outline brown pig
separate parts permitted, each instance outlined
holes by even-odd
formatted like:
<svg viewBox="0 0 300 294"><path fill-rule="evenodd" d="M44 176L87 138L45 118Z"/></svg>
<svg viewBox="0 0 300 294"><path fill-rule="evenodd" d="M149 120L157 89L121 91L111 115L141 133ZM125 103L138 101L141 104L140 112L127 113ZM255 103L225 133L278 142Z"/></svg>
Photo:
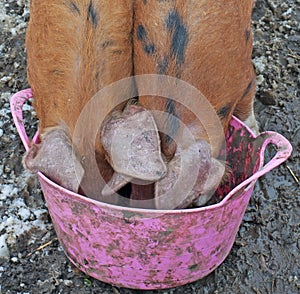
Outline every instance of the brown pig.
<svg viewBox="0 0 300 294"><path fill-rule="evenodd" d="M253 113L253 100L255 89L255 76L251 59L252 47L251 17L253 1L227 0L218 1L206 0L199 0L149 1L136 1L134 19L134 69L136 75L147 74L169 75L187 82L198 89L208 100L217 114L224 132L226 132L232 113L256 130L257 128ZM204 139L210 143L209 137L214 134L208 134L194 113L172 99L172 94L170 97L144 96L139 96L139 103L146 108L166 112L172 114L167 121L157 122L159 129L163 128L165 123L167 133L172 135L161 134L162 150L168 160L172 159L177 147L176 143L182 140L182 131L180 125L174 122L174 117L179 119L187 127L192 126L196 129L195 136L196 141ZM222 135L211 147L213 157L217 158L222 144ZM206 124L215 125L213 115ZM139 90L142 86L137 84ZM186 96L187 100L192 98ZM203 173L199 169L199 174Z"/></svg>
<svg viewBox="0 0 300 294"><path fill-rule="evenodd" d="M133 72L132 53L133 0L107 1L83 0L30 0L30 19L27 31L26 40L29 83L33 91L34 99L41 132L47 127L56 126L60 120L64 121L69 129L71 139L79 116L87 103L94 95L98 91L107 85L120 79L131 76ZM76 144L80 160L85 170L84 187L84 193L94 198L100 197L103 186L94 178L97 171L87 168L94 159L95 153L100 171L105 180L109 180L113 171L104 158L103 151L99 138L94 141L91 135L91 131L94 127L93 112L90 116L81 126L81 136ZM105 107L110 111L115 105L113 94L107 98ZM124 95L132 96L132 86L123 89ZM94 114L98 112L95 108Z"/></svg>
<svg viewBox="0 0 300 294"><path fill-rule="evenodd" d="M252 127L256 128L253 112L253 97L255 89L255 77L251 61L252 45L252 37L250 23L252 1L227 0L218 1L206 0L178 0L140 1L126 0L116 1L68 0L41 1L31 0L31 15L26 38L28 57L28 78L34 94L35 105L40 122L41 133L47 127L57 125L61 119L67 126L85 172L81 187L85 195L102 200L101 192L105 184L98 181L97 170L90 168L95 156L100 171L105 181L111 180L117 188L122 186L132 178L130 171L123 169L124 178L115 177L111 178L116 164L111 167L106 159L99 132L96 139L93 135L93 129L102 127L97 125L95 118L100 109L107 113L117 104L115 98L119 93L110 92L104 104L89 109L84 121L79 127L79 136L73 137L80 116L95 94L106 85L131 75L150 74L169 75L187 82L202 92L210 103L221 121L221 129L225 132L232 114L236 115ZM159 130L166 129L168 134L161 133L162 152L165 157L169 172L165 178L156 180L156 185L132 185L132 199L140 199L146 190L155 193L157 199L169 185L173 186L181 158L191 158L192 145L177 149L177 142L182 143L184 130L177 120L192 130L196 142L206 141L211 144L211 153L203 152L208 158L201 158L206 164L201 165L198 174L198 184L191 188L192 193L176 202L180 208L187 206L196 199L197 194L207 196L221 179L222 166L216 162L222 143L222 135L211 143L210 138L216 136L208 133L201 121L191 110L173 100L171 92L167 97L145 96L140 95L139 102L144 109L162 111L170 114L169 119L163 123L154 115ZM132 97L136 94L134 81L122 89L124 97ZM215 120L213 116L206 118L206 125L214 126ZM168 207L156 200L156 207ZM117 107L116 111L123 111L124 103ZM126 122L134 124L129 115ZM183 98L187 101L193 99L188 95ZM141 85L137 84L138 91Z"/></svg>
<svg viewBox="0 0 300 294"><path fill-rule="evenodd" d="M226 0L221 1L201 0L189 0L185 1L176 0L172 1L137 1L135 5L134 24L134 64L135 74L157 74L170 75L188 82L202 92L214 108L222 123L225 131L232 114L237 115L241 120L251 122L251 127L256 127L253 117L253 98L255 90L255 76L251 59L252 49L251 15L252 11L252 1ZM167 112L177 116L183 106L170 99L158 97L145 96L139 98L139 102L147 109L155 109ZM170 143L168 137L163 136L163 149L172 154L175 152L175 145ZM187 125L194 122L195 118L192 112L184 112L185 116L179 117L182 122ZM176 128L172 132L177 133ZM217 155L218 149L213 155Z"/></svg>

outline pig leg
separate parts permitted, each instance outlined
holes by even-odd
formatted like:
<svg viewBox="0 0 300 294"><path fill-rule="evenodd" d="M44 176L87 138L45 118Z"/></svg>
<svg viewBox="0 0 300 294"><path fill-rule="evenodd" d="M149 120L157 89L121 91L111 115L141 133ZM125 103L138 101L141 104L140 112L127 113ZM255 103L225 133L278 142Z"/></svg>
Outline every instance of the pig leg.
<svg viewBox="0 0 300 294"><path fill-rule="evenodd" d="M29 150L24 157L23 162L25 168L32 172L41 172L58 184L74 192L77 192L84 173L84 171L79 161L73 151L74 151L70 141L69 135L66 127L59 126L56 127L45 129L42 135L42 142L38 144L32 144Z"/></svg>
<svg viewBox="0 0 300 294"><path fill-rule="evenodd" d="M27 31L26 40L28 63L28 77L29 83L33 90L37 115L40 121L40 129L57 125L60 120L64 121L70 131L71 138L73 138L74 130L79 116L92 97L102 88L120 79L131 76L133 72L132 57L132 42L131 38L133 7L133 0L107 1L79 0L31 0L30 5L30 19ZM91 110L84 123L80 125L80 135L73 144L75 144L81 161L86 172L82 184L83 191L86 195L94 198L101 199L102 182L98 180L98 170L94 170L90 167L96 156L99 169L105 181L109 180L112 174L112 170L104 157L104 151L100 143L99 134L95 142L91 134L97 125L97 114L99 110L106 115L116 106L115 96L112 92L105 102ZM134 91L133 86L129 86L122 89L123 95L130 97Z"/></svg>

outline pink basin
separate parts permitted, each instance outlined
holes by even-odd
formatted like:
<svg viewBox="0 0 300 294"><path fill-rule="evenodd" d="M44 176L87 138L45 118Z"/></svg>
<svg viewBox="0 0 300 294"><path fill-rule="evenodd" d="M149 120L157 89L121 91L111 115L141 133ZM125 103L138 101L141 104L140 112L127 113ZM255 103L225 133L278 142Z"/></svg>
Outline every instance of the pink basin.
<svg viewBox="0 0 300 294"><path fill-rule="evenodd" d="M233 116L226 137L226 154L228 163L232 169L232 176L229 182L218 189L216 198L219 202L213 205L195 209L161 211L157 210L137 209L111 205L93 200L71 192L54 183L41 173L37 173L58 238L67 256L74 265L87 274L102 281L118 286L139 289L159 289L175 287L198 280L209 274L221 264L230 252L257 179L286 160L290 156L292 148L289 142L280 134L273 132L265 132L256 137L241 121ZM15 124L26 150L28 150L30 141L25 132L22 114L22 107L26 100L32 97L31 89L27 89L16 93L11 99L11 110ZM265 166L263 161L265 148L270 142L277 147L277 154ZM36 142L38 138L37 133L32 141Z"/></svg>

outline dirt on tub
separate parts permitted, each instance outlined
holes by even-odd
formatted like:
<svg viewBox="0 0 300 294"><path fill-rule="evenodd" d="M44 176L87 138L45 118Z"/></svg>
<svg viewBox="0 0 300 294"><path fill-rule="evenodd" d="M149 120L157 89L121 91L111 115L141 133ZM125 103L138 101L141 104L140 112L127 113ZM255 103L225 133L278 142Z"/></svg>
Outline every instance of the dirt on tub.
<svg viewBox="0 0 300 294"><path fill-rule="evenodd" d="M299 32L300 4L299 0L257 0L253 15L254 42L253 61L257 75L257 90L255 108L261 131L268 130L279 132L293 144L294 152L288 161L270 172L258 181L231 252L223 264L207 277L191 284L174 289L157 291L147 291L146 293L291 293L300 292L299 262L300 242L299 234L300 198L299 174L300 166L300 120L299 76L300 42ZM0 166L0 293L110 293L135 294L141 291L117 288L86 276L71 265L64 254L58 242L36 177L25 172L21 164L24 149L12 121L9 105L9 99L13 93L28 87L26 76L26 56L24 44L26 26L29 18L29 0L2 0L0 4ZM28 135L33 136L37 126L34 112L29 102L24 110ZM271 146L266 153L267 160L272 157L274 151Z"/></svg>

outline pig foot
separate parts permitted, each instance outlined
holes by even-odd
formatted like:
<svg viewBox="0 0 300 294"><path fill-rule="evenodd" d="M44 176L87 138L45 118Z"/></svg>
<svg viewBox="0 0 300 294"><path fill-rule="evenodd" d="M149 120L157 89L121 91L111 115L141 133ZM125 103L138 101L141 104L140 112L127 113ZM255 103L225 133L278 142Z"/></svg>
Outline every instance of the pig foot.
<svg viewBox="0 0 300 294"><path fill-rule="evenodd" d="M78 192L79 186L84 174L84 171L80 162L74 154L72 145L71 144L68 132L65 126L59 126L51 128L45 129L44 133L41 136L41 143L37 144L32 144L29 150L25 155L23 161L24 167L32 173L41 172L55 182L69 190L74 192Z"/></svg>
<svg viewBox="0 0 300 294"><path fill-rule="evenodd" d="M168 165L168 172L166 176L155 183L155 207L158 209L179 209L186 208L193 204L195 201L201 205L205 204L211 197L215 189L219 184L222 178L224 171L224 166L218 161L211 157L210 151L210 147L206 141L202 140L194 143L184 149L178 148L173 158ZM197 175L194 179L190 176Z"/></svg>

